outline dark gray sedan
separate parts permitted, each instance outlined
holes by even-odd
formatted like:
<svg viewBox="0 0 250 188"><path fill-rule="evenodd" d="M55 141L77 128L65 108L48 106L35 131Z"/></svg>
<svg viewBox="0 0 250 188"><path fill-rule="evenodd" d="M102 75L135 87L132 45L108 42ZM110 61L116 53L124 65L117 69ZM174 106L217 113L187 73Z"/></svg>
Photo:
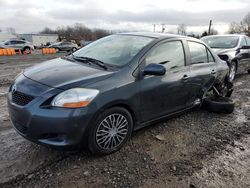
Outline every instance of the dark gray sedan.
<svg viewBox="0 0 250 188"><path fill-rule="evenodd" d="M78 48L77 44L70 42L64 41L62 42L58 42L53 44L48 47L51 48L55 48L57 52L64 51L68 52L72 51L73 52L77 50Z"/></svg>
<svg viewBox="0 0 250 188"><path fill-rule="evenodd" d="M182 36L151 33L128 33L109 36L96 41L68 56L48 61L28 69L18 76L10 88L8 95L8 107L11 120L16 130L24 137L34 142L56 148L72 148L86 146L94 153L107 154L117 151L126 143L133 131L159 121L185 112L195 107L199 107L209 92L213 88L221 95L228 94L226 86L227 81L228 69L226 62L221 60L217 55L212 52L208 46L199 40Z"/></svg>

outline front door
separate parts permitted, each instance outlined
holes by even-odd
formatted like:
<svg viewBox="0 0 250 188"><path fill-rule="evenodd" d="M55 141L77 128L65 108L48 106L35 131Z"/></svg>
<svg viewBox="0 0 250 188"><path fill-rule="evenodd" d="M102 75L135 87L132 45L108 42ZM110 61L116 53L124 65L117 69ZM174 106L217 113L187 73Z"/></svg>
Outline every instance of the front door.
<svg viewBox="0 0 250 188"><path fill-rule="evenodd" d="M166 69L166 73L162 76L158 76L146 75L140 80L140 103L141 115L143 122L149 121L172 113L186 108L189 97L189 92L186 87L189 77L190 72L189 67L185 67L185 59L184 50L183 46L182 41L166 41L168 42L163 42L154 47L145 57L141 65L141 72L148 64L156 63L164 65Z"/></svg>

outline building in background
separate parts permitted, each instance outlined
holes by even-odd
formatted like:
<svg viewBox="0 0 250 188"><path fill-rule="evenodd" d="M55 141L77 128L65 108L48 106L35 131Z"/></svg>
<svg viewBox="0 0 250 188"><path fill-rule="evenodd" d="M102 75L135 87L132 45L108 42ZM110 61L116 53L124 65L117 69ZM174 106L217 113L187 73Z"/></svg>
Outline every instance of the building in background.
<svg viewBox="0 0 250 188"><path fill-rule="evenodd" d="M6 33L1 33L0 31L0 42L12 39L17 38L17 36L12 34Z"/></svg>
<svg viewBox="0 0 250 188"><path fill-rule="evenodd" d="M18 34L18 37L26 40L30 42L36 47L44 46L47 45L52 44L58 41L58 35L56 34Z"/></svg>

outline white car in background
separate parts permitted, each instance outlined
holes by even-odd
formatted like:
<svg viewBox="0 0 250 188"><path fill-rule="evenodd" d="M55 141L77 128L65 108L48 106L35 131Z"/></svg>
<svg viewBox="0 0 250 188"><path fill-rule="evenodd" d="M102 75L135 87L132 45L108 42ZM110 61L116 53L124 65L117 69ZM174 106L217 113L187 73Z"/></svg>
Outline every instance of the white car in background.
<svg viewBox="0 0 250 188"><path fill-rule="evenodd" d="M22 53L29 54L34 50L34 46L28 41L17 39L11 39L13 40L8 40L1 43L0 44L0 48L12 48L16 50L14 51L19 51L19 49Z"/></svg>

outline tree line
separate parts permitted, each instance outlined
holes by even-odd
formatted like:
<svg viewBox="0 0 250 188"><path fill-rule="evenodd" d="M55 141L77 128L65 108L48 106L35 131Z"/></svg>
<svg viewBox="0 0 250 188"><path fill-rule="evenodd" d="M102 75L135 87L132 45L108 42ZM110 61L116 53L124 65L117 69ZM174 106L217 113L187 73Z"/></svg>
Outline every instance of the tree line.
<svg viewBox="0 0 250 188"><path fill-rule="evenodd" d="M40 33L43 34L58 34L60 42L62 40L72 41L71 40L77 41L75 42L79 43L82 40L89 41L93 41L106 36L112 34L112 32L107 30L101 29L91 29L87 27L82 24L78 23L77 23L72 26L60 27L54 30L50 28L47 27L43 29Z"/></svg>
<svg viewBox="0 0 250 188"><path fill-rule="evenodd" d="M230 25L229 33L233 34L240 33L244 33L249 36L250 36L250 11L243 19L242 21L238 22L232 22Z"/></svg>

